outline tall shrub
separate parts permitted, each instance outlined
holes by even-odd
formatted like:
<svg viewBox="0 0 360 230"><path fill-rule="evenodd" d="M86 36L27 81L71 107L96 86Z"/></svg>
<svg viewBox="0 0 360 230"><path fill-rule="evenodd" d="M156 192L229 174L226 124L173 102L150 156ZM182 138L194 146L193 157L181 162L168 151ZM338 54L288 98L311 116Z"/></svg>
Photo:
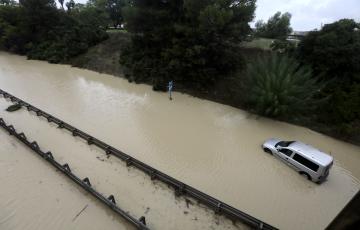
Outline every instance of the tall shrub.
<svg viewBox="0 0 360 230"><path fill-rule="evenodd" d="M315 98L322 87L313 76L312 71L309 67L304 66L300 67L299 63L294 59L280 54L273 54L272 56L262 57L248 65L246 84L243 90L249 107L254 109L259 114L271 117L289 118L302 115L306 112L313 110L321 101Z"/></svg>

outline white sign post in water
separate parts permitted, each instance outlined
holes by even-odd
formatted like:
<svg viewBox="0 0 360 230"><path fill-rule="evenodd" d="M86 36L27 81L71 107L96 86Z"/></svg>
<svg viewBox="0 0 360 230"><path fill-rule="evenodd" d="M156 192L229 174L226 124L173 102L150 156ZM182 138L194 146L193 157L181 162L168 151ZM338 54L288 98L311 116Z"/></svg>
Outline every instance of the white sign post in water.
<svg viewBox="0 0 360 230"><path fill-rule="evenodd" d="M173 81L170 81L168 84L169 99L172 100L172 95L173 85Z"/></svg>

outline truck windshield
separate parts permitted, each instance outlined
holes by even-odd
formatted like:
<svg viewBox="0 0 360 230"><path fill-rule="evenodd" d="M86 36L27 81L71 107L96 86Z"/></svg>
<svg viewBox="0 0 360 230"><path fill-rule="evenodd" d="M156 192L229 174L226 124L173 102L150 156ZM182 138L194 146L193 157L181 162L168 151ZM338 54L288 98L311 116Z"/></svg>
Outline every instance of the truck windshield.
<svg viewBox="0 0 360 230"><path fill-rule="evenodd" d="M275 146L276 147L280 146L281 147L287 147L291 144L295 142L293 141L282 141L278 142Z"/></svg>

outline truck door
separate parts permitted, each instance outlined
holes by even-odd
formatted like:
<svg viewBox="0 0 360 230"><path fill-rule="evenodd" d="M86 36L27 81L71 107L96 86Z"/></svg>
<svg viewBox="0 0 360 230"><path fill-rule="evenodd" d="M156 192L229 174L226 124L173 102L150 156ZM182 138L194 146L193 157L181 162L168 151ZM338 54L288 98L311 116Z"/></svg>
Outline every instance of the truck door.
<svg viewBox="0 0 360 230"><path fill-rule="evenodd" d="M291 166L294 167L294 165L292 165L290 161L291 157L291 156L293 153L293 151L285 148L283 148L279 150L279 157L285 162Z"/></svg>

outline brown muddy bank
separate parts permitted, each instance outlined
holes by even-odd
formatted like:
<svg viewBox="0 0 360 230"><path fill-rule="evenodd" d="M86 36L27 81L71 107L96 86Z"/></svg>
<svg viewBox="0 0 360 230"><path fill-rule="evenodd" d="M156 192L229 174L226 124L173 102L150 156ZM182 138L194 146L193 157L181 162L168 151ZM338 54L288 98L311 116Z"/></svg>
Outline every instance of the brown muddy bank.
<svg viewBox="0 0 360 230"><path fill-rule="evenodd" d="M150 86L130 84L124 79L79 69L64 65L53 65L43 62L25 60L27 58L0 52L0 87L5 90L62 119L92 135L182 181L266 222L282 229L324 229L360 189L360 147L331 138L302 127L254 116L242 110L205 100L201 100L183 94L175 93L173 101L169 101L166 94L153 92ZM159 183L153 183L139 171L125 168L125 164L114 158L107 159L103 153L53 126L42 119L30 114L24 109L10 114L4 110L11 104L4 99L0 99L0 116L40 143L43 148L50 150L62 161L71 164L73 170L77 175L90 177L97 190L115 195L120 206L138 216L145 215L149 226L155 229L240 229L245 226L235 226L229 221L220 217L214 216L212 212L195 204L187 208L185 200L175 198L171 190ZM294 171L274 158L262 152L260 145L268 137L277 137L288 140L296 139L311 144L332 155L336 161L328 180L320 186L305 180ZM15 213L6 223L15 225L22 217L16 218L17 206L8 210ZM0 197L0 204L7 203L15 197L10 192ZM9 174L1 183L7 185L13 176ZM37 171L37 167L32 163L25 169ZM45 219L52 218L43 211L40 216ZM0 155L1 162L7 162L7 155ZM15 161L24 158L19 154L14 154ZM37 185L32 187L34 194L41 188ZM31 208L27 206L24 212L31 212Z"/></svg>

